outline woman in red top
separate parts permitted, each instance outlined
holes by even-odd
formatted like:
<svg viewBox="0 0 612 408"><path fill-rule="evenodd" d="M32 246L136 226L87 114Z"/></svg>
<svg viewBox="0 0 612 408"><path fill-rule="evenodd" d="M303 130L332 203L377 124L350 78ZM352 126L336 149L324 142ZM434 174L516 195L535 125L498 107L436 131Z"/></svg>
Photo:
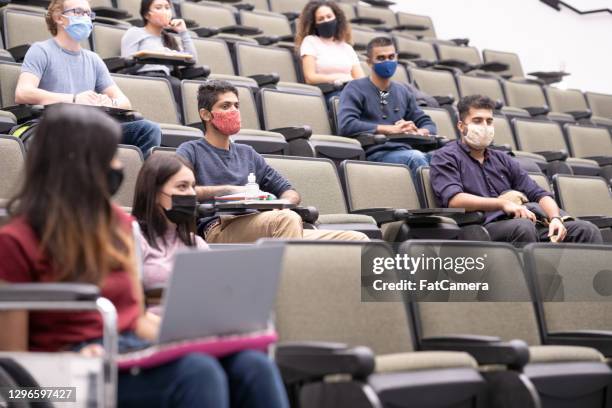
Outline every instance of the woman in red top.
<svg viewBox="0 0 612 408"><path fill-rule="evenodd" d="M11 282L79 282L99 285L102 295L112 301L118 312L119 348L147 346L147 340L155 340L159 327L159 317L144 312L141 285L135 268L134 245L131 233L131 218L109 201L121 183L123 175L120 162L115 157L121 134L120 126L103 112L89 107L62 104L47 107L27 156L24 183L18 194L8 203L12 221L0 229L0 280ZM226 376L217 359L201 354L191 354L173 362L135 374L123 373L119 375L118 398L119 406L142 407L230 407L230 401ZM0 350L38 350L45 351L78 350L85 355L96 355L102 351L96 341L103 336L101 317L95 312L38 312L12 311L0 313ZM285 406L286 396L278 395L277 374L264 357L230 362L230 369L243 371L241 395L231 401L234 406L247 406L246 398L255 387L259 389L258 397L271 402L271 406Z"/></svg>

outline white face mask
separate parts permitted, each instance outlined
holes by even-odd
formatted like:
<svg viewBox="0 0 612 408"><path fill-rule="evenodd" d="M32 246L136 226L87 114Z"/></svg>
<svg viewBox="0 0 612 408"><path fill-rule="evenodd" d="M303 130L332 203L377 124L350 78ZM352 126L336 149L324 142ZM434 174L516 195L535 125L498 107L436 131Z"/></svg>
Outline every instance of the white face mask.
<svg viewBox="0 0 612 408"><path fill-rule="evenodd" d="M465 136L465 140L468 145L474 149L480 150L484 149L489 146L493 142L494 136L494 126L490 125L479 125L471 123L467 125L467 133Z"/></svg>

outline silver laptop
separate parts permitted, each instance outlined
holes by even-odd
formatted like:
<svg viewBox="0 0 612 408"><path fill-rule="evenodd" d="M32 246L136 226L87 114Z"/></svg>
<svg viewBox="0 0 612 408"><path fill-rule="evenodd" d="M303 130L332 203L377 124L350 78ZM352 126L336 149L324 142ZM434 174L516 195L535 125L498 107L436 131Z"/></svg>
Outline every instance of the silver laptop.
<svg viewBox="0 0 612 408"><path fill-rule="evenodd" d="M273 246L181 252L176 257L173 272L162 301L164 308L158 343L166 343L171 341L195 339L209 336L244 333L267 328L275 302L284 248L280 245Z"/></svg>

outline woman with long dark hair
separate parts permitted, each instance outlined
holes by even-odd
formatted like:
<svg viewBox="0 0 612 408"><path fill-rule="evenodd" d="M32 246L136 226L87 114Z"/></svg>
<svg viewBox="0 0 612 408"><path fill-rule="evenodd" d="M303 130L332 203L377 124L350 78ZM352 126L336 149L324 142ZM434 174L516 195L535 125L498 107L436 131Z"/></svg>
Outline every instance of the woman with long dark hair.
<svg viewBox="0 0 612 408"><path fill-rule="evenodd" d="M144 312L141 284L136 269L130 217L110 201L122 182L121 164L115 157L121 135L120 126L103 112L91 107L68 105L50 105L45 111L27 157L23 184L16 196L9 201L10 222L0 229L0 280L12 283L33 282L78 282L98 285L102 295L113 303L118 314L119 349L145 346L157 337L160 322L158 317ZM233 406L246 406L245 397L259 396L248 401L267 401L256 406L286 407L286 397L277 391L278 375L266 357L254 352L244 352L248 359L231 356L225 359L222 366L218 360L202 354L189 354L170 363L133 373L120 373L118 381L118 404L127 407L230 407L229 387L225 373L229 371L246 372L249 378L234 386L240 394ZM103 332L101 318L96 312L40 312L13 311L0 313L0 351L77 351L89 356L101 354L102 350L99 345Z"/></svg>
<svg viewBox="0 0 612 408"><path fill-rule="evenodd" d="M193 60L197 62L197 52L184 20L173 18L173 11L171 0L141 0L140 14L145 27L133 27L127 30L122 39L121 46L121 54L122 58L128 58L138 51L178 51L190 54ZM180 99L180 80L174 77L169 66L164 65L146 64L136 72L140 75L159 77L164 77L170 81L178 103ZM177 33L180 38L180 44L171 32Z"/></svg>
<svg viewBox="0 0 612 408"><path fill-rule="evenodd" d="M352 38L350 25L344 13L334 1L317 0L307 3L301 14L295 42L296 50L301 57L302 69L306 83L311 84L333 83L339 85L348 81L364 77L357 54L351 46ZM327 94L327 98L334 96Z"/></svg>

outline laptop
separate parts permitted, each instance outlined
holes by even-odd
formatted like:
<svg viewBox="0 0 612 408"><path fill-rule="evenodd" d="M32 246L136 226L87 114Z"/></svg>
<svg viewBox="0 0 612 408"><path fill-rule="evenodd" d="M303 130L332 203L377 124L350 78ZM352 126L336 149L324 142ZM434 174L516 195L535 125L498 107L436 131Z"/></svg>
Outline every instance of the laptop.
<svg viewBox="0 0 612 408"><path fill-rule="evenodd" d="M259 247L180 252L176 255L172 276L162 298L163 315L157 344L214 336L247 333L268 328L275 301L281 270L284 248L281 244Z"/></svg>

